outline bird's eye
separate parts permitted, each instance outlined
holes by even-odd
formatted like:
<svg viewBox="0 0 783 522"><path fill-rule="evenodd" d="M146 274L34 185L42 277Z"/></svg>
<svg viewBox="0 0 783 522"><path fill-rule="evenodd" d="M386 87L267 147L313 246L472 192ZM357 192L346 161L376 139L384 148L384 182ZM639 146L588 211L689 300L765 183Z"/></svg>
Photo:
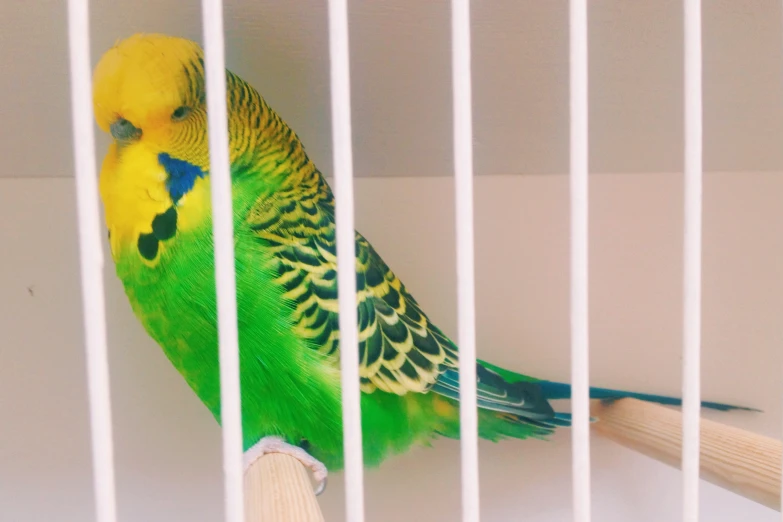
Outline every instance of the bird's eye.
<svg viewBox="0 0 783 522"><path fill-rule="evenodd" d="M172 121L181 121L185 119L190 113L191 109L185 106L180 106L173 112L171 117Z"/></svg>

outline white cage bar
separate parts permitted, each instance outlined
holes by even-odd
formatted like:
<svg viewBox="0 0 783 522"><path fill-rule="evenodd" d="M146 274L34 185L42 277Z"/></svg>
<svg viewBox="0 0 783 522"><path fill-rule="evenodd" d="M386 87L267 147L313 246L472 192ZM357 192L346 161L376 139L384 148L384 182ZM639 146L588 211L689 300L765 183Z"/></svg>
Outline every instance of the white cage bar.
<svg viewBox="0 0 783 522"><path fill-rule="evenodd" d="M358 318L356 300L356 292L352 139L351 122L348 17L346 0L329 0L329 22L332 128L335 189L335 208L337 259L341 376L343 410L344 458L346 517L347 522L362 522L364 518L363 462L360 393L358 339Z"/></svg>
<svg viewBox="0 0 783 522"><path fill-rule="evenodd" d="M222 0L202 0L202 9L204 45L211 188L217 300L221 406L221 420L223 439L224 492L226 522L244 522L243 477L243 446L240 385L233 221L233 206L229 159L224 41L223 10Z"/></svg>
<svg viewBox="0 0 783 522"><path fill-rule="evenodd" d="M702 97L701 0L685 0L684 5L685 34L684 38L685 92L685 173L684 256L683 387L683 434L682 457L683 485L683 522L698 522L699 488L700 410L701 286L702 194Z"/></svg>
<svg viewBox="0 0 783 522"><path fill-rule="evenodd" d="M586 0L571 0L570 7L570 172L571 194L571 359L573 512L575 522L589 522L591 517L589 402L589 367L588 298L588 106L587 11Z"/></svg>
<svg viewBox="0 0 783 522"><path fill-rule="evenodd" d="M87 0L68 0L68 18L73 138L77 198L83 314L85 336L93 466L93 484L97 522L113 522L117 520L109 373L108 369L103 271L104 261L101 243L99 205L95 158L95 142L93 116L90 55L89 6Z"/></svg>
<svg viewBox="0 0 783 522"><path fill-rule="evenodd" d="M475 290L473 208L473 154L470 25L470 0L452 0L452 54L455 182L458 304L459 385L460 399L460 429L462 501L462 522L479 522L478 432L475 313Z"/></svg>

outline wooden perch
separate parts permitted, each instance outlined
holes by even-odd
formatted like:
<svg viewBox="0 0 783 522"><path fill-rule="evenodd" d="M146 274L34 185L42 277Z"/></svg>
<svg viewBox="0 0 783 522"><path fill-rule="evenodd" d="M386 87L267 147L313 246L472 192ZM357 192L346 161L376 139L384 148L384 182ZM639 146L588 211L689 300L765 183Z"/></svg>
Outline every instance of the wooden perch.
<svg viewBox="0 0 783 522"><path fill-rule="evenodd" d="M782 446L780 441L702 418L700 452L701 478L780 512L781 506L781 468ZM244 476L246 522L323 522L324 518L321 512L307 471L299 461L285 454L273 453L264 456L253 463ZM671 466L680 468L682 445L682 412L646 402L628 398L605 404L594 400L591 406L591 414L599 418L592 428L595 433Z"/></svg>
<svg viewBox="0 0 783 522"><path fill-rule="evenodd" d="M700 466L702 479L776 510L781 510L781 441L701 418ZM591 406L591 413L600 419L593 424L593 431L622 445L677 468L681 467L682 435L682 412L651 403L627 398L607 404L595 400Z"/></svg>
<svg viewBox="0 0 783 522"><path fill-rule="evenodd" d="M323 522L324 518L321 512L314 493L313 485L304 466L292 456L278 453L272 453L263 456L254 462L244 474L245 518L247 522Z"/></svg>

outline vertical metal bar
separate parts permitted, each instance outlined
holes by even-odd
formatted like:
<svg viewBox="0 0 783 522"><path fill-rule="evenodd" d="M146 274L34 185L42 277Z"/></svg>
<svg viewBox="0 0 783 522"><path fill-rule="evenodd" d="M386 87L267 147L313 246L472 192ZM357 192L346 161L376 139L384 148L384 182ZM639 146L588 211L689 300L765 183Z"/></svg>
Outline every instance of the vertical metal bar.
<svg viewBox="0 0 783 522"><path fill-rule="evenodd" d="M683 486L683 521L696 522L699 517L700 376L701 324L701 270L702 212L702 62L701 39L701 0L685 0L685 72L685 205L684 246L683 401L683 448L682 452Z"/></svg>
<svg viewBox="0 0 783 522"><path fill-rule="evenodd" d="M347 0L329 0L329 20L331 75L331 100L336 208L335 212L338 273L338 294L344 441L346 513L348 522L362 522L364 518L363 464L360 392L358 338L358 318L356 300L356 277L353 176L348 25Z"/></svg>
<svg viewBox="0 0 783 522"><path fill-rule="evenodd" d="M206 83L212 212L215 255L215 271L217 298L222 431L223 435L223 447L225 518L227 522L244 522L243 483L243 445L240 386L233 219L232 190L229 160L228 131L226 95L226 78L224 50L223 8L221 0L203 0L202 5Z"/></svg>
<svg viewBox="0 0 783 522"><path fill-rule="evenodd" d="M112 421L107 347L103 277L103 257L101 241L95 154L90 57L89 7L87 0L68 0L68 11L74 156L75 160L83 308L88 376L93 464L93 479L97 522L116 522L115 480L113 454Z"/></svg>
<svg viewBox="0 0 783 522"><path fill-rule="evenodd" d="M588 313L588 115L587 14L586 0L570 0L570 171L571 193L571 328L572 332L571 351L572 402L572 450L573 498L574 520L578 522L590 522L591 516L589 413L589 356Z"/></svg>
<svg viewBox="0 0 783 522"><path fill-rule="evenodd" d="M472 111L470 15L470 0L452 0L452 54L455 180L457 247L458 325L460 399L460 423L462 482L462 522L477 522L479 518L478 434L476 366L474 237Z"/></svg>

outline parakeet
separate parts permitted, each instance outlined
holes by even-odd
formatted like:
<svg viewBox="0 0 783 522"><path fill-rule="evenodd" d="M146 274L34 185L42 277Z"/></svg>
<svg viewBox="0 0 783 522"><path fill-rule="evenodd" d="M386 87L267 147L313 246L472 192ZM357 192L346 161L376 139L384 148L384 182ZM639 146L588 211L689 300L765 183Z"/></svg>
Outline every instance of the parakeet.
<svg viewBox="0 0 783 522"><path fill-rule="evenodd" d="M234 223L243 436L246 457L276 451L294 454L323 480L328 470L341 470L343 462L334 200L329 185L309 157L297 135L247 82L226 70ZM112 257L136 317L219 423L220 391L203 49L194 41L158 34L136 34L117 43L101 57L92 77L96 125L113 137L102 165L99 184ZM355 241L364 465L373 466L416 445L426 445L437 437L459 438L459 402L458 347L430 319L409 291L367 240L357 231ZM549 400L570 398L570 385L530 377L478 360L477 365L479 436L488 440L546 438L558 427L570 425L570 415L555 412ZM667 404L681 403L674 398L592 387L590 397L604 399L631 397ZM704 402L705 407L727 410L735 406Z"/></svg>

